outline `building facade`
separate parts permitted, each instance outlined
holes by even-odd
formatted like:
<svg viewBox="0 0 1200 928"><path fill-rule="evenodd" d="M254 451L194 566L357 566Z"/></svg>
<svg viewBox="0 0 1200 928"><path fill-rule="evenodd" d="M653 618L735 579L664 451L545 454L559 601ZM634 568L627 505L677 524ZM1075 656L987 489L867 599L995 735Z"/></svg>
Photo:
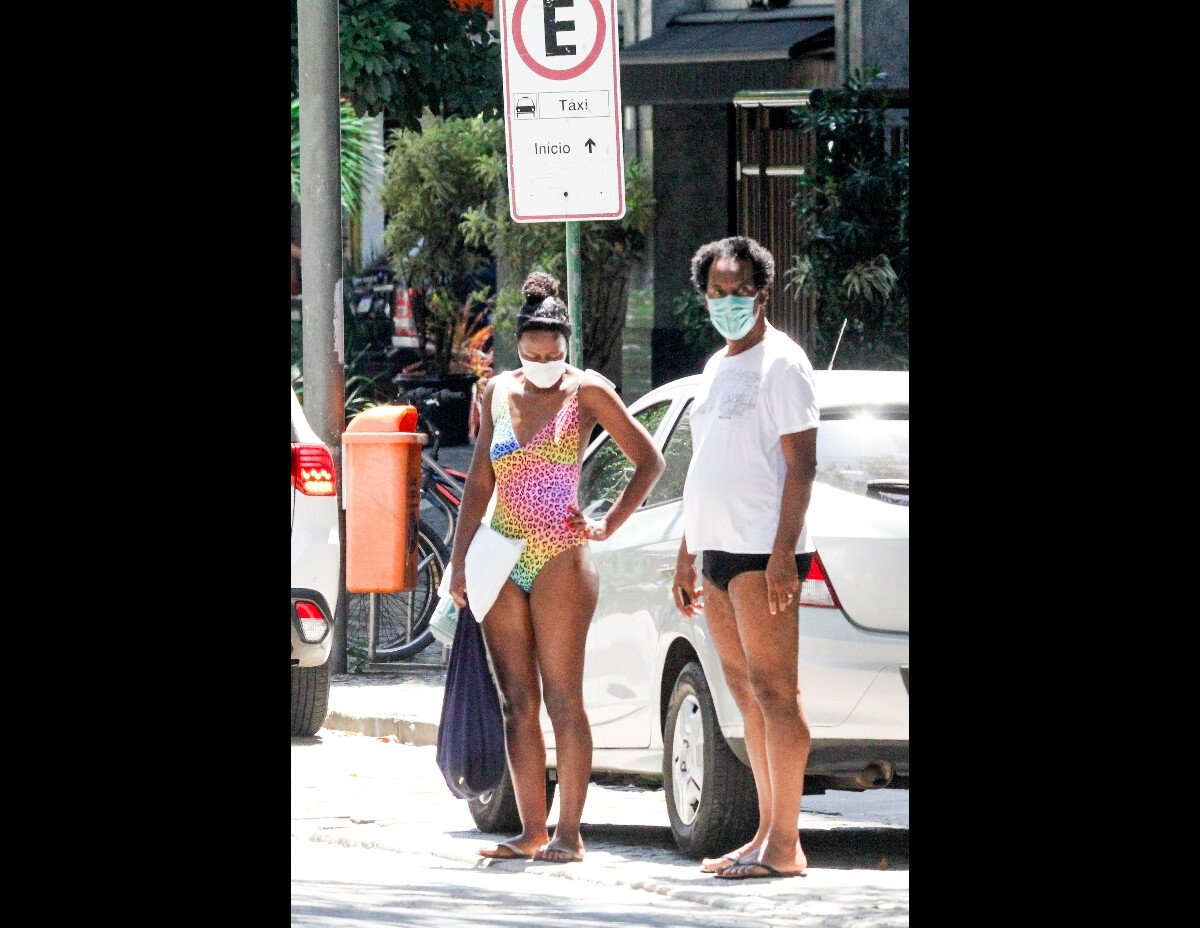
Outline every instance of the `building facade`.
<svg viewBox="0 0 1200 928"><path fill-rule="evenodd" d="M796 237L789 204L804 157L803 141L787 130L787 110L803 103L811 90L837 88L856 70L875 65L887 72L886 84L908 92L908 0L619 0L622 20L621 85L627 158L639 157L651 164L657 203L647 275L653 290L650 377L651 386L698 371L697 359L683 351L675 311L676 298L690 290L690 257L701 243L736 233L753 236L773 251L780 271L789 264ZM804 343L811 307L793 304L778 282L768 311L773 323ZM896 117L907 123L907 107Z"/></svg>

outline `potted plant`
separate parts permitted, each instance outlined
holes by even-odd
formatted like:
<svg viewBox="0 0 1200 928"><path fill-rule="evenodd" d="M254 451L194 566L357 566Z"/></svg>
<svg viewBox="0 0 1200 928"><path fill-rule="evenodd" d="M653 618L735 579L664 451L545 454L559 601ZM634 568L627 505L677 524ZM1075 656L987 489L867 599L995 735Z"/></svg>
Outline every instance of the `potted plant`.
<svg viewBox="0 0 1200 928"><path fill-rule="evenodd" d="M406 364L396 381L408 399L423 402L422 412L440 428L443 445L467 443L474 387L486 365L472 352L490 337L494 259L488 247L467 242L459 228L464 212L490 197L489 181L480 175L476 163L503 147L503 122L494 119L453 117L441 119L426 115L420 132L399 129L391 134L381 199L389 220L385 236L394 267L414 293L413 310L418 336L419 358Z"/></svg>
<svg viewBox="0 0 1200 928"><path fill-rule="evenodd" d="M491 336L493 331L490 317L493 304L486 287L471 293L460 306L443 287L425 294L424 322L421 326L424 340L424 357L406 365L395 378L400 398L419 407L421 411L440 431L440 444L459 445L472 441L478 426L476 401L492 372Z"/></svg>

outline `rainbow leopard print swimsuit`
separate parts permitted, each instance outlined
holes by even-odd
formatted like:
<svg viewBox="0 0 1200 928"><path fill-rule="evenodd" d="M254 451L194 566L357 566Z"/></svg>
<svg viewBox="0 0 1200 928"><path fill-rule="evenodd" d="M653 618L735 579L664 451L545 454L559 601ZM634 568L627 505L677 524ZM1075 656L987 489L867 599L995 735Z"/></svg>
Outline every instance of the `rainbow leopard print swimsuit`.
<svg viewBox="0 0 1200 928"><path fill-rule="evenodd" d="M502 394L494 405L498 407L494 423L490 455L496 479L496 503L490 527L507 537L525 537L527 544L509 577L528 594L537 575L551 558L569 548L586 544L588 539L565 523L569 505L577 504L579 475L579 412L577 388L550 421L522 448L518 442L512 422L508 397L508 377L497 378L495 389Z"/></svg>

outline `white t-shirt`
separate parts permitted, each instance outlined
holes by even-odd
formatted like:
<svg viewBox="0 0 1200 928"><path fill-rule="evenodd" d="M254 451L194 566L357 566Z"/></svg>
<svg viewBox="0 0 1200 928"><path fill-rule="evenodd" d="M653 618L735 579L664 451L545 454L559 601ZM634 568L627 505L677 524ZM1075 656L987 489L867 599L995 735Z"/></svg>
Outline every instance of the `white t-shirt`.
<svg viewBox="0 0 1200 928"><path fill-rule="evenodd" d="M767 322L765 337L755 346L730 358L727 345L707 361L690 413L693 450L683 493L685 535L689 554L708 549L731 552L769 554L774 546L787 467L780 440L782 435L818 427L819 417L812 366L801 346ZM796 547L797 553L815 550L805 523Z"/></svg>

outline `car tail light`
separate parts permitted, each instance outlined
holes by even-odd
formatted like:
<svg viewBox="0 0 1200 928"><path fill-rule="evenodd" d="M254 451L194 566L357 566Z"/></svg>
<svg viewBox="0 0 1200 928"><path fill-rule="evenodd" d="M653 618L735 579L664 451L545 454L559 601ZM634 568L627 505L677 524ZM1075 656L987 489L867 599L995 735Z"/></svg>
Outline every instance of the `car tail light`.
<svg viewBox="0 0 1200 928"><path fill-rule="evenodd" d="M827 577L818 553L814 552L809 570L801 585L800 598L800 606L805 607L830 608L841 608L841 604L831 583Z"/></svg>
<svg viewBox="0 0 1200 928"><path fill-rule="evenodd" d="M333 459L328 449L320 445L292 442L291 447L291 481L293 487L308 496L335 496L336 492Z"/></svg>
<svg viewBox="0 0 1200 928"><path fill-rule="evenodd" d="M319 606L314 602L303 600L293 600L294 615L302 640L308 643L318 643L323 640L329 629L329 622Z"/></svg>

